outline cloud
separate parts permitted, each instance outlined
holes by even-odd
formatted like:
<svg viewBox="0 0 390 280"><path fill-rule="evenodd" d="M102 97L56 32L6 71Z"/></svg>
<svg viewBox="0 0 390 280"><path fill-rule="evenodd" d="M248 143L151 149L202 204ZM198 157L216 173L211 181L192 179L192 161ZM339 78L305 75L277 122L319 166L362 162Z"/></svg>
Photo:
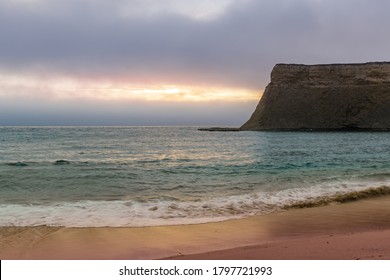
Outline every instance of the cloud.
<svg viewBox="0 0 390 280"><path fill-rule="evenodd" d="M158 80L171 83L213 84L254 88L262 87L268 80L268 73L274 64L280 62L310 63L347 62L388 59L390 40L386 33L386 28L390 22L386 13L390 4L382 0L367 1L337 0L321 1L304 0L222 1L210 20L198 20L195 13L191 17L191 9L197 6L193 3L206 3L210 1L190 1L184 6L182 1L150 1L56 0L31 0L30 5L26 5L26 0L18 0L23 2L6 1L0 3L0 32L1 36L0 57L1 67L10 71L56 72L68 75L107 77L145 82Z"/></svg>

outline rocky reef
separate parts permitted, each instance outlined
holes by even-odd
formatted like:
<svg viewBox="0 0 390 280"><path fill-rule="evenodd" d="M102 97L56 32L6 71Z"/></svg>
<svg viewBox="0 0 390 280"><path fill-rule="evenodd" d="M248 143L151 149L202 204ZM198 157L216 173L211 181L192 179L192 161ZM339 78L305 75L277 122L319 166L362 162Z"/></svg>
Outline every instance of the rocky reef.
<svg viewBox="0 0 390 280"><path fill-rule="evenodd" d="M371 63L350 64L305 65L295 64L277 64L273 69L271 75L271 81L266 88L260 101L250 119L242 126L239 130L390 130L390 62L369 62Z"/></svg>

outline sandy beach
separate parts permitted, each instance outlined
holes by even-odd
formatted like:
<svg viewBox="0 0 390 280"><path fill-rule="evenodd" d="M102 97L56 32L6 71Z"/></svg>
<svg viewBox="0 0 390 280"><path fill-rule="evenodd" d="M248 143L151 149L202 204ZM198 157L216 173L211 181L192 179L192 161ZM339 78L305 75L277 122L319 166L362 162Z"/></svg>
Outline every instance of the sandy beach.
<svg viewBox="0 0 390 280"><path fill-rule="evenodd" d="M390 259L390 196L352 202L311 208L297 209L225 222L191 225L135 228L94 228L36 227L0 227L0 259L143 259L294 259Z"/></svg>

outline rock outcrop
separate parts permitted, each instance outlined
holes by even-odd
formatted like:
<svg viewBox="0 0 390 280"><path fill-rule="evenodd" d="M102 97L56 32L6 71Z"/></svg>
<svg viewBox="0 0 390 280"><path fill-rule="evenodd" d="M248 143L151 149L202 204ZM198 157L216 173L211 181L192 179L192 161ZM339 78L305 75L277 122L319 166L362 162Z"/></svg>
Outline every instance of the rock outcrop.
<svg viewBox="0 0 390 280"><path fill-rule="evenodd" d="M286 64L277 64L273 69L271 75L271 81L266 88L262 97L256 109L249 120L239 129L244 130L390 130L390 62L372 62L374 63L350 64L308 65Z"/></svg>

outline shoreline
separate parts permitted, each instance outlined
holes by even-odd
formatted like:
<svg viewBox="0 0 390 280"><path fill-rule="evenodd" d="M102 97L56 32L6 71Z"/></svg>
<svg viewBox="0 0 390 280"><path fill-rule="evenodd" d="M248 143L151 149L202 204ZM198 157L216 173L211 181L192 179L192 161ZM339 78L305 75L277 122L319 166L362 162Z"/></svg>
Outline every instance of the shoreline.
<svg viewBox="0 0 390 280"><path fill-rule="evenodd" d="M390 241L388 237L390 233L390 195L345 203L300 209L291 209L286 211L236 220L204 224L132 228L73 228L40 226L36 227L0 227L0 259L99 259L103 260L116 259L271 259L390 259Z"/></svg>

